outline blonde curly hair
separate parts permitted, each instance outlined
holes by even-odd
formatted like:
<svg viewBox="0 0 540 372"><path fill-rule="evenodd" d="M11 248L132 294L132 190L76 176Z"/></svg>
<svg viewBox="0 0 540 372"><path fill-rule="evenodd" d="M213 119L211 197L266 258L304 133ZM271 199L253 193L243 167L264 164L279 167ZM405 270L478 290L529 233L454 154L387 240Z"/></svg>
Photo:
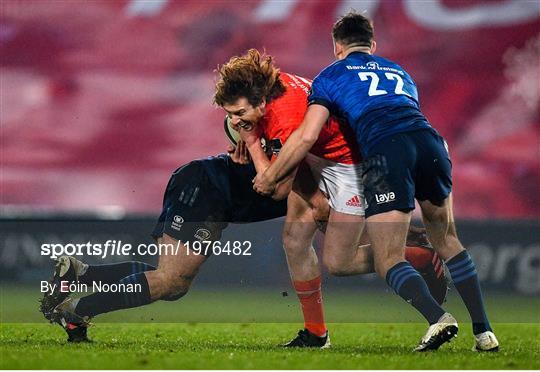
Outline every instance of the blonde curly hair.
<svg viewBox="0 0 540 372"><path fill-rule="evenodd" d="M234 104L240 97L245 97L252 106L256 106L260 104L264 98L268 102L282 95L285 91L285 87L279 78L280 74L280 70L273 65L273 56L262 54L257 49L250 49L245 55L232 57L229 61L218 69L219 76L215 86L215 93L213 98L213 102L220 106L227 104Z"/></svg>

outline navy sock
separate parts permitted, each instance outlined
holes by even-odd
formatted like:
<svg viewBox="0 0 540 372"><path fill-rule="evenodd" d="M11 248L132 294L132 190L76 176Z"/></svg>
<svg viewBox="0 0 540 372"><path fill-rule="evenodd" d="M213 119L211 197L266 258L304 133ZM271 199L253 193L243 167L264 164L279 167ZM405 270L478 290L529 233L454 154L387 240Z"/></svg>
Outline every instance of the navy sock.
<svg viewBox="0 0 540 372"><path fill-rule="evenodd" d="M98 265L90 265L84 275L79 278L79 282L88 285L93 285L93 282L101 282L104 284L110 284L118 282L121 279L130 275L142 272L155 270L156 267L142 262L134 261L126 262Z"/></svg>
<svg viewBox="0 0 540 372"><path fill-rule="evenodd" d="M407 262L400 262L387 271L386 280L388 284L395 292L419 311L426 319L431 324L436 323L445 312L433 298L430 293L426 283L419 273Z"/></svg>
<svg viewBox="0 0 540 372"><path fill-rule="evenodd" d="M473 333L477 334L492 330L488 320L483 301L482 294L475 266L470 256L467 251L463 251L445 263L450 272L454 285L459 293L469 312L473 326Z"/></svg>
<svg viewBox="0 0 540 372"><path fill-rule="evenodd" d="M133 292L126 291L110 292L97 292L80 299L75 309L75 313L80 316L87 316L92 317L96 315L122 309L137 307L151 303L149 287L145 273L136 273L119 280L118 284L133 285L140 284L141 289Z"/></svg>

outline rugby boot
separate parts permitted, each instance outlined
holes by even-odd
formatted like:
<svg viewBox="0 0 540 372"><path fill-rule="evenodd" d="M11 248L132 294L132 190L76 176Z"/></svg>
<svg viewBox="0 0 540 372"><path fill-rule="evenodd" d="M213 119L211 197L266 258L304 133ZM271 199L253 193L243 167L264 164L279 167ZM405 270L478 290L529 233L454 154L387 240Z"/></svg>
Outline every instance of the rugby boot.
<svg viewBox="0 0 540 372"><path fill-rule="evenodd" d="M72 343L91 342L87 336L87 328L91 325L89 317L84 317L80 316L75 313L75 308L78 301L71 298L66 298L63 302L56 306L51 315L50 321L59 324L66 332L68 336L67 341Z"/></svg>
<svg viewBox="0 0 540 372"><path fill-rule="evenodd" d="M49 283L51 290L44 293L43 297L40 301L40 310L48 321L53 322L51 319L54 309L68 297L70 293L69 291L62 291L62 282L66 282L70 284L78 282L80 276L84 274L88 268L88 265L70 256L61 256L56 261L53 276Z"/></svg>
<svg viewBox="0 0 540 372"><path fill-rule="evenodd" d="M294 347L303 348L316 348L325 349L331 346L329 335L327 330L324 336L320 337L313 334L306 329L304 329L299 331L296 337L287 343L282 346L288 348L296 348Z"/></svg>
<svg viewBox="0 0 540 372"><path fill-rule="evenodd" d="M486 331L475 336L475 344L471 350L481 352L497 352L499 349L499 343L494 333L490 331Z"/></svg>
<svg viewBox="0 0 540 372"><path fill-rule="evenodd" d="M458 325L456 320L450 313L444 313L437 322L431 325L417 347L413 350L419 352L423 352L431 350L436 350L443 344L450 341L453 337L457 337L458 329Z"/></svg>

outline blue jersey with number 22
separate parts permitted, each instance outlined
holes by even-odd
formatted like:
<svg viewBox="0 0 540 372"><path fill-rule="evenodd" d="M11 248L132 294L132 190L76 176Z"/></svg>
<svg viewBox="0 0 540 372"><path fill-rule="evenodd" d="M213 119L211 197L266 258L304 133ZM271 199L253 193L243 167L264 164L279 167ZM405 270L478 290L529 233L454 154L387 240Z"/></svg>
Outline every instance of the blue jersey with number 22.
<svg viewBox="0 0 540 372"><path fill-rule="evenodd" d="M411 77L398 65L384 58L360 52L353 52L344 59L335 62L323 70L313 81L311 94L308 99L309 104L319 104L327 107L332 114L345 119L353 129L364 156L370 155L370 148L383 138L393 134L431 127L419 108L417 88Z"/></svg>

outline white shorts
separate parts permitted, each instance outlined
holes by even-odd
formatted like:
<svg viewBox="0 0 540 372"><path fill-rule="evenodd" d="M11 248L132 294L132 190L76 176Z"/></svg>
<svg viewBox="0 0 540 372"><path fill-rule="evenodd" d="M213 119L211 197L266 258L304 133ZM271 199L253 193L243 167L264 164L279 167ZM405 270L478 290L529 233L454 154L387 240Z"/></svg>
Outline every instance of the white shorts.
<svg viewBox="0 0 540 372"><path fill-rule="evenodd" d="M330 205L335 211L347 214L364 216L365 212L364 210L365 202L363 189L363 185L361 181L362 169L362 164L345 164L333 162L308 153L305 159L311 170L316 181L319 185L320 190L328 196Z"/></svg>

